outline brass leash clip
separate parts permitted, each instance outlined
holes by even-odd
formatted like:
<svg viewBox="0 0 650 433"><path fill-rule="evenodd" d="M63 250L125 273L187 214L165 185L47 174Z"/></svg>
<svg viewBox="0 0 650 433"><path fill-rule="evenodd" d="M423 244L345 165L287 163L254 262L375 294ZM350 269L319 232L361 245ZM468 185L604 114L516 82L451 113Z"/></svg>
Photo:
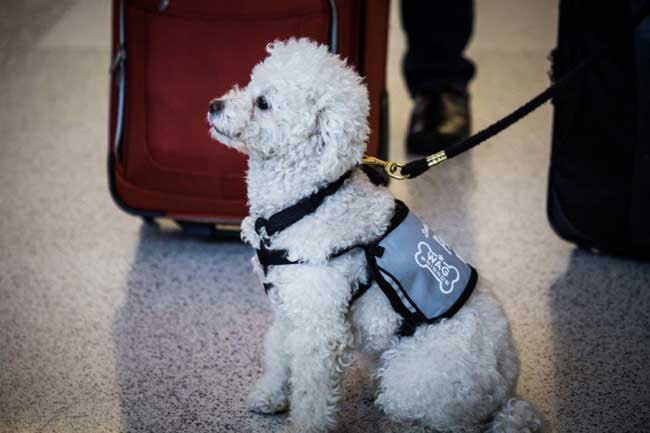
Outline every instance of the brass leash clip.
<svg viewBox="0 0 650 433"><path fill-rule="evenodd" d="M362 160L362 164L382 166L386 174L390 177L399 180L411 179L411 174L403 174L402 171L405 165L404 163L398 163L391 161L385 161L375 157L369 156L364 156ZM448 159L448 158L444 150L442 150L425 158L426 164L428 167L432 167L441 163ZM416 174L416 176L426 170L422 170Z"/></svg>
<svg viewBox="0 0 650 433"><path fill-rule="evenodd" d="M382 166L386 174L390 177L395 179L400 180L408 179L410 176L401 174L401 170L404 166L404 164L391 161L386 161L370 156L364 156L361 163L368 165L373 165Z"/></svg>

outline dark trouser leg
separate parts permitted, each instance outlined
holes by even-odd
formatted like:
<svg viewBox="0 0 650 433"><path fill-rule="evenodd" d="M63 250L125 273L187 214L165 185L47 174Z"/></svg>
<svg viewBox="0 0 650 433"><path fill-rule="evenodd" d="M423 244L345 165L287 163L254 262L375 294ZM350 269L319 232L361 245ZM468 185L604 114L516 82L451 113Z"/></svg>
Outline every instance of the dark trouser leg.
<svg viewBox="0 0 650 433"><path fill-rule="evenodd" d="M474 64L462 55L471 35L473 26L473 0L401 0L402 21L408 40L408 50L403 61L403 70L409 90L412 96L423 93L435 93L450 87L461 91L465 90L475 71Z"/></svg>

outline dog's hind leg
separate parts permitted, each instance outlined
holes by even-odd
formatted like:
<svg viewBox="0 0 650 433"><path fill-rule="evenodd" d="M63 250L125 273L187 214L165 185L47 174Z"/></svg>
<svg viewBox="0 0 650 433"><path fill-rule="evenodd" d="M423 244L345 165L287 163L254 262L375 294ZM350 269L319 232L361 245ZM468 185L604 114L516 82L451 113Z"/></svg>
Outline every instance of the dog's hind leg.
<svg viewBox="0 0 650 433"><path fill-rule="evenodd" d="M507 399L511 392L516 371L506 377L499 370L498 356L502 350L514 350L504 345L503 339L508 337L507 323L501 314L485 296L476 296L451 319L418 328L413 336L402 338L397 346L384 354L382 365L377 372L380 379L380 392L375 403L394 421L423 426L439 431L468 432L477 431Z"/></svg>
<svg viewBox="0 0 650 433"><path fill-rule="evenodd" d="M262 376L258 381L248 399L248 409L254 412L266 414L278 413L288 409L289 357L285 347L288 330L286 320L277 311L274 315L274 320L265 337L263 366L264 372Z"/></svg>

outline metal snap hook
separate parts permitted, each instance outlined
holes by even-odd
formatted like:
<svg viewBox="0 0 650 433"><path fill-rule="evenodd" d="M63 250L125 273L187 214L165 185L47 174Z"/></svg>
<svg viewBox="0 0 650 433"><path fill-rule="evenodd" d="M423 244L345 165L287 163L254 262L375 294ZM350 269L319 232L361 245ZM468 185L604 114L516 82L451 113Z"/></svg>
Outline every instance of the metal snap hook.
<svg viewBox="0 0 650 433"><path fill-rule="evenodd" d="M362 164L373 165L377 165L382 167L387 175L394 179L401 180L407 179L410 177L407 175L402 175L401 170L405 164L398 163L391 161L385 161L375 157L369 156L364 156L362 160Z"/></svg>

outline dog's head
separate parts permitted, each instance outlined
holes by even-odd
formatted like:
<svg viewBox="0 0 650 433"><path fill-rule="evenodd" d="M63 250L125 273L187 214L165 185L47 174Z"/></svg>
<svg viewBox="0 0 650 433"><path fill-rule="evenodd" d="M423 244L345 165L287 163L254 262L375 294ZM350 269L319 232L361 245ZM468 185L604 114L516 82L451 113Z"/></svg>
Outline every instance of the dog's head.
<svg viewBox="0 0 650 433"><path fill-rule="evenodd" d="M368 133L367 117L369 110L368 94L360 76L337 56L329 53L327 47L305 39L291 39L285 42L277 41L267 46L268 57L253 68L250 84L244 89L235 87L222 96L210 102L208 116L212 137L231 147L248 154L250 158L281 161L289 164L307 162L309 167L317 167L320 177L328 180L337 178L358 163L362 158Z"/></svg>

